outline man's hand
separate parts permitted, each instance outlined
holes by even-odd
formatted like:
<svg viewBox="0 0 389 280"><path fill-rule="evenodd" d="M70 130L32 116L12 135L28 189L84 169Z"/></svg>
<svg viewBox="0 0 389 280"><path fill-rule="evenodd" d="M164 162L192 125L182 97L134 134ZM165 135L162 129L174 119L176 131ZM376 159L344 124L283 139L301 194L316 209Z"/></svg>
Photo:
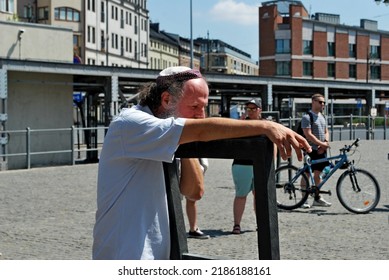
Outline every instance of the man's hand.
<svg viewBox="0 0 389 280"><path fill-rule="evenodd" d="M323 141L321 145L318 146L318 154L322 154L326 152L328 148L329 149L330 149L330 145L328 141Z"/></svg>
<svg viewBox="0 0 389 280"><path fill-rule="evenodd" d="M292 130L280 124L273 122L268 121L270 127L267 130L266 135L272 142L276 144L279 151L282 159L285 160L292 156L292 148L294 149L298 159L300 162L303 158L302 148L303 149L308 152L312 151L311 147L304 137L303 137Z"/></svg>

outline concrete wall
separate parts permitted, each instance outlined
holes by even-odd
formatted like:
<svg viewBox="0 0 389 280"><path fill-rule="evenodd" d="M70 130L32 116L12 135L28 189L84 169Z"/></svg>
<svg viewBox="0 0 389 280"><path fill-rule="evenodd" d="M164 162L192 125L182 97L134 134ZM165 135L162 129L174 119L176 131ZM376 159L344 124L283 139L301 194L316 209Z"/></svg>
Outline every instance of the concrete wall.
<svg viewBox="0 0 389 280"><path fill-rule="evenodd" d="M39 60L63 62L73 62L73 33L71 29L62 28L45 25L6 21L0 21L0 36L1 40L0 49L0 57L11 59L34 60ZM24 33L19 32L24 29Z"/></svg>
<svg viewBox="0 0 389 280"><path fill-rule="evenodd" d="M38 129L48 129L69 128L73 125L72 76L40 73L14 72L8 72L8 111L7 130L25 130L28 126L31 130ZM39 132L31 132L31 152L37 152L58 150L67 150L71 149L70 143L71 135L69 131L43 131ZM59 154L33 155L30 166L53 165L71 163L71 156L68 152ZM22 153L26 152L26 133L16 133L9 136L8 153ZM8 158L8 169L22 168L26 168L26 161L25 157L16 156Z"/></svg>
<svg viewBox="0 0 389 280"><path fill-rule="evenodd" d="M72 85L73 79L72 75L25 72L8 70L6 75L8 90L4 101L5 106L0 113L4 113L8 116L5 125L7 131L24 130L28 127L32 129L69 128L73 125L73 89ZM0 21L0 58L42 61L49 61L63 63L73 63L73 33L71 29L19 22ZM70 132L49 132L31 132L31 152L39 152L53 150L70 150ZM31 166L50 165L72 163L70 154L58 154L36 155L32 156ZM26 153L26 133L10 133L7 145L7 154ZM7 169L26 168L26 158L22 156L7 157ZM20 33L21 29L25 32Z"/></svg>

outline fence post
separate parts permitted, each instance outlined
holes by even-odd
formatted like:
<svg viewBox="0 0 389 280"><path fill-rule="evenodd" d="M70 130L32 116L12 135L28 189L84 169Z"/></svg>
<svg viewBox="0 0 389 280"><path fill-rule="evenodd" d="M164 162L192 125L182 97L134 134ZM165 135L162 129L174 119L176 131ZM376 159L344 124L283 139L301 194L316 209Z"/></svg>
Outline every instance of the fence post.
<svg viewBox="0 0 389 280"><path fill-rule="evenodd" d="M334 115L331 115L331 138L330 140L331 142L334 141Z"/></svg>
<svg viewBox="0 0 389 280"><path fill-rule="evenodd" d="M72 165L75 165L75 159L74 152L75 154L74 143L74 134L75 128L74 130L74 126L75 125L71 126L71 130L70 134L71 140L71 159Z"/></svg>
<svg viewBox="0 0 389 280"><path fill-rule="evenodd" d="M354 139L353 138L353 116L354 115L350 114L350 140Z"/></svg>
<svg viewBox="0 0 389 280"><path fill-rule="evenodd" d="M28 126L26 129L26 155L27 169L30 169L31 167L31 157L30 152L31 154L31 148L30 133L30 129Z"/></svg>
<svg viewBox="0 0 389 280"><path fill-rule="evenodd" d="M386 140L387 128L387 116L385 113L384 118L384 126L383 124L384 132L384 140Z"/></svg>
<svg viewBox="0 0 389 280"><path fill-rule="evenodd" d="M342 141L342 127L340 127L339 130L340 130L339 133L339 141Z"/></svg>

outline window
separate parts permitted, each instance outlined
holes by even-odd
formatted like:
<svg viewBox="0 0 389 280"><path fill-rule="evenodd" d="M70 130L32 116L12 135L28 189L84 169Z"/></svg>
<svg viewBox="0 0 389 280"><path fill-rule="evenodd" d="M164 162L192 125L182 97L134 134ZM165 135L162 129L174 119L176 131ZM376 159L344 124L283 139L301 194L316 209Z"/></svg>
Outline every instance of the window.
<svg viewBox="0 0 389 280"><path fill-rule="evenodd" d="M122 35L120 38L120 46L121 56L124 56L124 38Z"/></svg>
<svg viewBox="0 0 389 280"><path fill-rule="evenodd" d="M49 18L49 8L47 7L40 7L38 11L38 20L48 20Z"/></svg>
<svg viewBox="0 0 389 280"><path fill-rule="evenodd" d="M335 75L335 63L328 63L327 66L327 76L329 77L333 77L334 79Z"/></svg>
<svg viewBox="0 0 389 280"><path fill-rule="evenodd" d="M24 18L31 19L33 16L33 9L31 5L27 6L29 5L25 5L24 7L23 14Z"/></svg>
<svg viewBox="0 0 389 280"><path fill-rule="evenodd" d="M278 61L280 62L276 62L276 67L277 67L276 71L277 71L276 75L285 76L291 75L290 74L290 62L288 61Z"/></svg>
<svg viewBox="0 0 389 280"><path fill-rule="evenodd" d="M11 13L14 13L15 11L15 5L14 0L0 0L0 11Z"/></svg>
<svg viewBox="0 0 389 280"><path fill-rule="evenodd" d="M370 46L370 58L375 59L380 59L380 50L381 50L380 46Z"/></svg>
<svg viewBox="0 0 389 280"><path fill-rule="evenodd" d="M88 58L87 62L88 60L88 65L95 65L96 62L95 59L92 59Z"/></svg>
<svg viewBox="0 0 389 280"><path fill-rule="evenodd" d="M311 54L313 54L312 41L308 40L304 40L303 43L303 54L313 55Z"/></svg>
<svg viewBox="0 0 389 280"><path fill-rule="evenodd" d="M124 26L124 12L122 8L120 11L121 16L120 17L120 26L123 30Z"/></svg>
<svg viewBox="0 0 389 280"><path fill-rule="evenodd" d="M349 78L356 78L356 65L354 64L350 64L349 67Z"/></svg>
<svg viewBox="0 0 389 280"><path fill-rule="evenodd" d="M95 0L88 0L87 7L88 10L94 12L95 12Z"/></svg>
<svg viewBox="0 0 389 280"><path fill-rule="evenodd" d="M303 62L303 76L311 76L313 75L313 71L312 62Z"/></svg>
<svg viewBox="0 0 389 280"><path fill-rule="evenodd" d="M135 16L134 19L134 34L138 34L138 23L137 16Z"/></svg>
<svg viewBox="0 0 389 280"><path fill-rule="evenodd" d="M135 57L134 57L137 61L139 56L138 51L138 44L135 40L134 45L134 47Z"/></svg>
<svg viewBox="0 0 389 280"><path fill-rule="evenodd" d="M88 30L87 35L87 41L88 43L92 43L95 44L95 27L89 26L88 25L87 32Z"/></svg>
<svg viewBox="0 0 389 280"><path fill-rule="evenodd" d="M349 57L352 58L356 58L356 44L349 44Z"/></svg>
<svg viewBox="0 0 389 280"><path fill-rule="evenodd" d="M118 39L118 34L112 33L111 36L111 47L114 49L118 49L119 47L118 43L119 37Z"/></svg>
<svg viewBox="0 0 389 280"><path fill-rule="evenodd" d="M278 39L280 40L276 40L276 53L290 53L290 40L288 39Z"/></svg>
<svg viewBox="0 0 389 280"><path fill-rule="evenodd" d="M327 55L330 56L335 56L335 43L333 42L328 42L327 45Z"/></svg>
<svg viewBox="0 0 389 280"><path fill-rule="evenodd" d="M374 79L377 80L381 79L381 70L380 66L376 65L371 65L370 68L370 79Z"/></svg>
<svg viewBox="0 0 389 280"><path fill-rule="evenodd" d="M67 21L80 22L80 12L74 9L67 7L54 8L55 20Z"/></svg>
<svg viewBox="0 0 389 280"><path fill-rule="evenodd" d="M101 22L104 23L105 21L105 3L103 2L101 2L101 17L100 15L101 19Z"/></svg>
<svg viewBox="0 0 389 280"><path fill-rule="evenodd" d="M144 57L146 57L147 59L148 55L147 50L148 52L147 44L144 44Z"/></svg>
<svg viewBox="0 0 389 280"><path fill-rule="evenodd" d="M101 42L101 50L104 50L105 52L105 33L103 29L101 32L100 38Z"/></svg>

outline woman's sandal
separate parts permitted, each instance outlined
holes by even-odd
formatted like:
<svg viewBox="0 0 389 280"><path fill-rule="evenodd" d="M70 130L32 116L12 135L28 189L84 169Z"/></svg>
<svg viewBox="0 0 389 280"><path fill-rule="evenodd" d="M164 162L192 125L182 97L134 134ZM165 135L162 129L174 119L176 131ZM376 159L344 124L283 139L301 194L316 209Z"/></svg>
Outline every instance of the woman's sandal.
<svg viewBox="0 0 389 280"><path fill-rule="evenodd" d="M232 234L241 234L241 230L240 225L234 225L232 232Z"/></svg>

